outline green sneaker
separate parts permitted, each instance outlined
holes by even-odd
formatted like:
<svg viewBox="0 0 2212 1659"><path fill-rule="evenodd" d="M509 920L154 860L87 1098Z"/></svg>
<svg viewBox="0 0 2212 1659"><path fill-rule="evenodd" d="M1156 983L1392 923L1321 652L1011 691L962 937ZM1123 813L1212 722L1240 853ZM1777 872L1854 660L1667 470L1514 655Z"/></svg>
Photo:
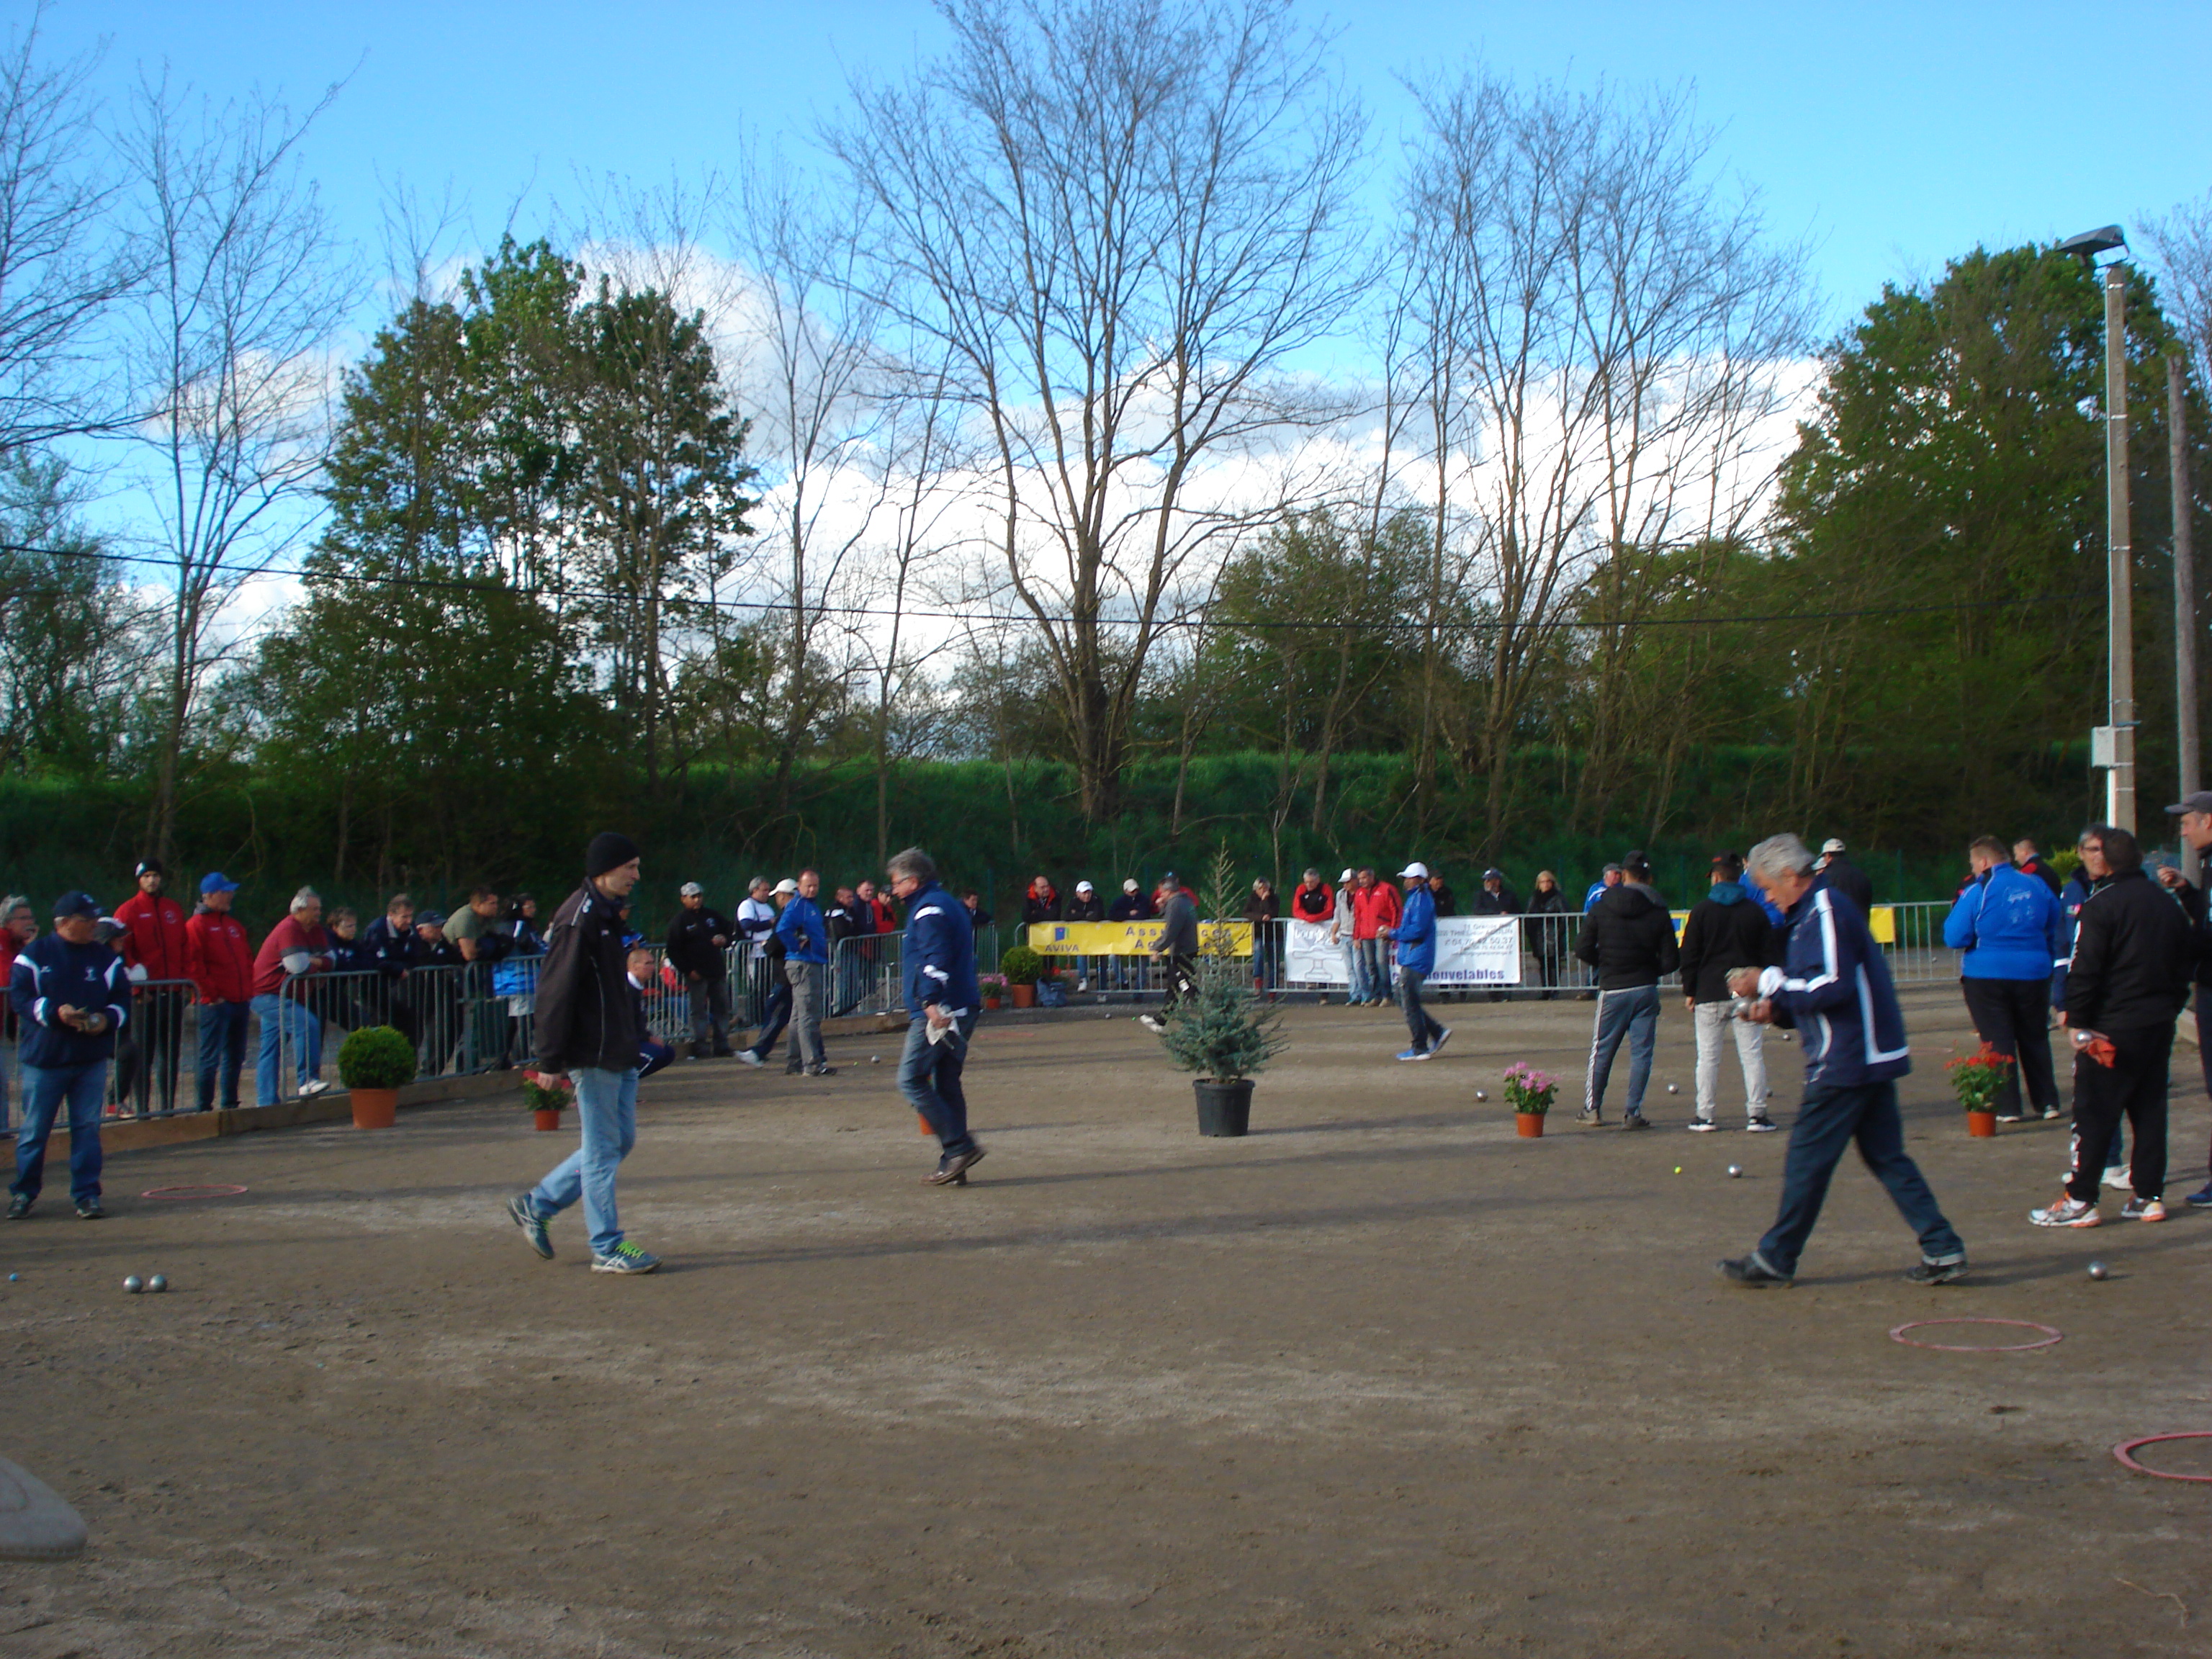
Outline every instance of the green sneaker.
<svg viewBox="0 0 2212 1659"><path fill-rule="evenodd" d="M653 1273L660 1264L660 1260L628 1240L617 1246L613 1252L605 1255L593 1254L592 1272L621 1274L641 1274Z"/></svg>

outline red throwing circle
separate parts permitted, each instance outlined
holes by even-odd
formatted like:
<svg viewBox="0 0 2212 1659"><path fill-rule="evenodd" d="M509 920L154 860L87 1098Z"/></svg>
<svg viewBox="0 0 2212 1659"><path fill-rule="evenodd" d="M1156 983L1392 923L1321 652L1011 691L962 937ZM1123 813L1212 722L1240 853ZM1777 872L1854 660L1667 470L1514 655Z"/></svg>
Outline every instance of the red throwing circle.
<svg viewBox="0 0 2212 1659"><path fill-rule="evenodd" d="M246 1194L249 1189L245 1185L215 1184L211 1185L179 1185L159 1187L145 1190L140 1196L144 1199L170 1200L237 1195Z"/></svg>
<svg viewBox="0 0 2212 1659"><path fill-rule="evenodd" d="M1982 1317L1956 1317L1909 1322L1889 1331L1889 1337L1900 1344L1937 1351L1972 1352L2008 1352L2044 1348L2063 1340L2063 1333L2052 1328L2029 1321ZM1997 1325L2036 1331L2044 1334L2035 1341L1996 1345L1955 1345L1920 1341L1905 1333L1932 1326L1960 1324Z"/></svg>
<svg viewBox="0 0 2212 1659"><path fill-rule="evenodd" d="M2114 1456L2126 1468L2132 1471L2160 1479L2186 1482L2212 1484L2212 1474L2192 1474L2174 1473L2151 1468L2139 1462L2131 1455L2136 1448L2170 1441L2212 1438L2212 1431L2199 1431L2166 1433L2142 1437L2120 1443L2112 1449Z"/></svg>

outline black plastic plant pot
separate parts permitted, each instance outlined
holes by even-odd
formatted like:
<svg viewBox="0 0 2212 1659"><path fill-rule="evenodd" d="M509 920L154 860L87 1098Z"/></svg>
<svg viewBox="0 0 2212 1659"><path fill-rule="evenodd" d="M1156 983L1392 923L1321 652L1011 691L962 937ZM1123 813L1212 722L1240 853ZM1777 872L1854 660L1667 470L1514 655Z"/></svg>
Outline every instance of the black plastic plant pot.
<svg viewBox="0 0 2212 1659"><path fill-rule="evenodd" d="M1249 1079L1195 1079L1194 1082L1200 1134L1209 1137L1243 1137L1249 1133L1254 1080Z"/></svg>

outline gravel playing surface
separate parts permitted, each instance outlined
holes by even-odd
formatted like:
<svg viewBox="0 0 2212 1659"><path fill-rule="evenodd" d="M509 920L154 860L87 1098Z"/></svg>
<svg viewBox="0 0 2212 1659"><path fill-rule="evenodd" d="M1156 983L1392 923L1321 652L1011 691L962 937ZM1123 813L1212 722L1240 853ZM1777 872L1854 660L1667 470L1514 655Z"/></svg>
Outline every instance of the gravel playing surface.
<svg viewBox="0 0 2212 1659"><path fill-rule="evenodd" d="M291 1130L112 1158L106 1223L77 1222L58 1168L32 1220L0 1230L7 1455L74 1503L92 1529L83 1560L0 1575L0 1654L9 1656L1036 1656L2022 1654L2048 1644L2130 1654L2200 1654L2212 1620L2211 1489L2129 1474L2109 1448L2137 1435L2212 1426L2203 1303L2211 1216L2188 1212L2209 1128L2194 1048L2177 1050L2172 1224L2068 1232L2028 1227L2066 1161L2063 1123L1968 1141L1940 1061L1972 1042L1954 989L1907 994L1918 1069L1905 1085L1910 1144L1973 1255L1968 1282L1930 1291L1900 1279L1917 1252L1878 1187L1847 1160L1794 1291L1746 1293L1713 1276L1770 1221L1788 1137L1745 1135L1732 1058L1721 1097L1730 1133L1692 1136L1688 1018L1668 1006L1645 1135L1575 1127L1589 1004L1442 1005L1454 1042L1433 1064L1392 1064L1406 1031L1392 1010L1297 1009L1245 1140L1200 1139L1188 1084L1128 1018L981 1030L969 1080L988 1159L964 1191L925 1188L934 1152L894 1091L889 1039L833 1040L828 1080L688 1064L649 1082L623 1188L624 1224L669 1265L635 1282L590 1274L580 1212L555 1223L556 1262L532 1256L501 1209L574 1142L486 1104L408 1113L396 1131ZM2053 1348L1996 1356L1917 1351L1888 1340L1893 1326L1945 1315L2036 1320L2065 1333ZM1515 1058L1568 1074L1546 1139L1516 1139L1496 1080ZM147 1202L147 1186L231 1181L242 1197ZM1777 1115L1794 1115L1799 1049L1773 1046ZM2212 1454L2181 1442L2160 1467L2212 1470ZM124 1274L160 1273L166 1296L125 1296Z"/></svg>

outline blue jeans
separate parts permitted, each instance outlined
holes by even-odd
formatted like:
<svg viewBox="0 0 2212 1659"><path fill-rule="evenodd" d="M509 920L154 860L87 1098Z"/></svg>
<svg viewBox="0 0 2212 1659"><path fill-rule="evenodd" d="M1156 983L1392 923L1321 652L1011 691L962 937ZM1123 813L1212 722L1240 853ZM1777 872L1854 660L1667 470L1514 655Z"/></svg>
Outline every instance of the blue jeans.
<svg viewBox="0 0 2212 1659"><path fill-rule="evenodd" d="M14 1194L35 1199L41 1190L46 1146L57 1115L66 1100L70 1142L70 1155L72 1200L79 1202L101 1194L102 1149L100 1140L101 1113L107 1082L108 1063L100 1060L73 1066L47 1068L22 1064L23 1119L16 1146L16 1177L10 1189Z"/></svg>
<svg viewBox="0 0 2212 1659"><path fill-rule="evenodd" d="M252 1011L258 1018L260 1032L257 1059L257 1101L263 1106L276 1104L282 1095L283 1048L289 1048L302 1085L316 1074L308 1066L319 1045L320 1020L298 1000L265 993L252 998Z"/></svg>
<svg viewBox="0 0 2212 1659"><path fill-rule="evenodd" d="M1965 1261L1965 1245L1944 1217L1917 1167L1905 1152L1901 1121L1893 1081L1848 1088L1815 1089L1807 1095L1792 1132L1785 1163L1783 1194L1777 1220L1758 1246L1758 1253L1771 1271L1794 1277L1803 1247L1813 1231L1837 1164L1846 1148L1856 1140L1862 1158L1918 1236L1924 1261L1943 1264Z"/></svg>
<svg viewBox="0 0 2212 1659"><path fill-rule="evenodd" d="M966 1052L977 1018L972 1012L955 1018L957 1037L933 1045L928 1042L927 1018L912 1019L902 1056L898 1080L902 1092L939 1139L942 1152L955 1156L970 1150L975 1143L968 1128L966 1103L962 1082Z"/></svg>
<svg viewBox="0 0 2212 1659"><path fill-rule="evenodd" d="M775 977L769 994L757 1040L750 1049L764 1062L773 1052L775 1042L782 1034L791 1018L793 1004L792 987L781 970L781 963L770 963Z"/></svg>
<svg viewBox="0 0 2212 1659"><path fill-rule="evenodd" d="M198 1045L197 1067L197 1109L204 1112L218 1105L230 1109L239 1105L239 1084L246 1047L249 1010L246 1003L223 1002L198 1007Z"/></svg>
<svg viewBox="0 0 2212 1659"><path fill-rule="evenodd" d="M1388 994L1388 963L1384 952L1385 940L1374 939L1355 940L1355 982L1352 995L1354 1000L1379 1001Z"/></svg>
<svg viewBox="0 0 2212 1659"><path fill-rule="evenodd" d="M1417 1052L1426 1052L1444 1033L1444 1028L1425 1012L1419 994L1427 975L1401 967L1400 972L1400 995L1412 1040L1412 1048Z"/></svg>
<svg viewBox="0 0 2212 1659"><path fill-rule="evenodd" d="M581 1198L592 1249L596 1255L610 1255L623 1241L616 1200L616 1177L619 1164L635 1146L638 1072L634 1069L623 1072L579 1067L572 1072L581 1129L580 1147L546 1176L528 1196L534 1212L548 1221Z"/></svg>
<svg viewBox="0 0 2212 1659"><path fill-rule="evenodd" d="M1600 1112L1613 1063L1624 1035L1630 1047L1630 1072L1626 1116L1639 1116L1652 1066L1660 1003L1658 987L1655 985L1601 991L1594 1022L1592 1043L1586 1079L1586 1110L1594 1115Z"/></svg>

